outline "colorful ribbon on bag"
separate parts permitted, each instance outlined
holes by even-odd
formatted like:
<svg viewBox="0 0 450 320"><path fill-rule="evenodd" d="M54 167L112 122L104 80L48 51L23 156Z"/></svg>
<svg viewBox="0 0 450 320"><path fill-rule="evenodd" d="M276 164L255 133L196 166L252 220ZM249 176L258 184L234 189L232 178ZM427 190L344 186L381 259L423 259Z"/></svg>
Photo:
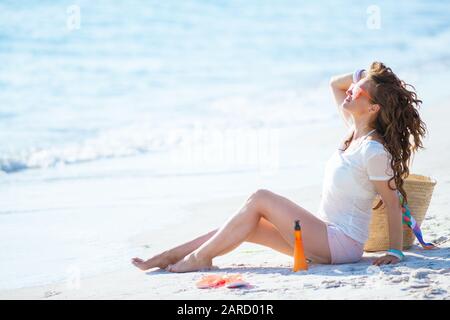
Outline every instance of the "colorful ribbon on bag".
<svg viewBox="0 0 450 320"><path fill-rule="evenodd" d="M424 242L421 230L415 219L413 217L411 213L411 211L409 207L405 202L403 197L401 193L397 190L398 196L399 194L400 203L402 206L402 210L403 224L405 224L410 228L411 228L415 236L423 248L427 250L435 249L439 248L437 246L432 243L428 243Z"/></svg>

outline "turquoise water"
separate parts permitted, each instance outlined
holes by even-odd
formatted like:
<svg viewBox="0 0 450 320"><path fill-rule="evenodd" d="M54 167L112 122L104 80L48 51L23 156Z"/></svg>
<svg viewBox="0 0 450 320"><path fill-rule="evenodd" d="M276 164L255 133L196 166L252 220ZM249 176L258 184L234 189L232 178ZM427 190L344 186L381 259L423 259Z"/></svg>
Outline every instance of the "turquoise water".
<svg viewBox="0 0 450 320"><path fill-rule="evenodd" d="M373 15L367 11L372 2L320 1L186 1L1 1L0 6L0 170L5 173L126 156L133 156L170 149L181 141L169 133L176 128L189 128L196 121L218 128L245 127L283 127L300 125L312 121L328 121L338 116L331 112L327 81L331 75L366 66L373 60L381 60L419 86L420 94L432 101L437 93L428 89L432 77L424 79L424 74L437 72L446 73L450 67L450 5L444 1L377 1L380 14L380 29L373 29L367 23ZM74 15L66 10L75 4L80 12L79 29L68 28L67 23Z"/></svg>

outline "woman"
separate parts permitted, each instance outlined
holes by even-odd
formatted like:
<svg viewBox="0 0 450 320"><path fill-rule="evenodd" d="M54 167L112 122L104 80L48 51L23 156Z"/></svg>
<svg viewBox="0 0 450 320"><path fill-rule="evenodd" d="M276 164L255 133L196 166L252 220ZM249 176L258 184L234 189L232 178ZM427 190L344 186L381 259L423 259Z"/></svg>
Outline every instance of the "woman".
<svg viewBox="0 0 450 320"><path fill-rule="evenodd" d="M409 175L410 155L421 147L426 128L419 116L418 109L421 103L413 90L408 90L407 85L394 74L391 69L379 62L373 62L368 72L359 69L354 73L333 77L330 85L339 110L349 130L348 135L341 147L332 155L326 166L321 203L317 216L282 196L265 189L258 190L250 196L242 208L221 227L184 244L166 251L145 261L138 258L131 259L133 264L143 270L158 267L173 272L188 272L212 268L212 259L231 251L245 241L263 245L293 257L294 237L293 224L296 219L301 221L304 247L307 258L317 263L327 264L358 262L362 257L364 243L368 237L372 202L376 195L380 195L381 199L377 206L384 203L388 215L390 244L391 248L385 255L372 262L377 265L397 263L402 259L402 215L397 190L407 199L403 186L403 180Z"/></svg>

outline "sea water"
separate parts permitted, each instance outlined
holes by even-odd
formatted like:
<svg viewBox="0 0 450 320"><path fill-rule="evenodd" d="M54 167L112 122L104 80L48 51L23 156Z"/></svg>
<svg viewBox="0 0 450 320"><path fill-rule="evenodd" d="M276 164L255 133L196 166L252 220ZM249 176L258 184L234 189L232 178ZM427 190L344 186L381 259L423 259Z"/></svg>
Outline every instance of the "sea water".
<svg viewBox="0 0 450 320"><path fill-rule="evenodd" d="M181 140L170 136L171 128L185 128L197 121L224 128L231 126L255 127L300 125L313 119L326 120L330 118L327 82L331 75L367 66L374 59L382 61L412 81L422 77L423 70L432 65L434 73L448 67L450 48L449 14L450 6L444 1L378 1L376 7L369 1L361 1L356 4L343 1L276 1L130 1L118 3L111 1L5 1L0 4L0 170L9 173L114 157L133 156L167 149ZM70 25L70 21L76 18L72 7L78 8L78 24Z"/></svg>

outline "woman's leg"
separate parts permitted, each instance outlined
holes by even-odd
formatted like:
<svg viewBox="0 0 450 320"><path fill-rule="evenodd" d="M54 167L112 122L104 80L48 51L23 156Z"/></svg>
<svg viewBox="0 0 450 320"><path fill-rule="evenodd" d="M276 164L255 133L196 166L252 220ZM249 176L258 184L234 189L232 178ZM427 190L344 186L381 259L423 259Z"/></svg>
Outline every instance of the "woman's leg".
<svg viewBox="0 0 450 320"><path fill-rule="evenodd" d="M293 256L294 252L294 247L285 240L277 228L270 222L266 219L262 217L259 222L255 230L243 241L257 244L268 247L286 255ZM233 250L238 247L241 243L237 242L236 244L227 248L223 251L218 254L217 256L223 255Z"/></svg>
<svg viewBox="0 0 450 320"><path fill-rule="evenodd" d="M184 257L198 248L215 234L219 229L214 230L194 239L155 256L147 260L145 260L138 258L133 258L132 263L137 267L143 270L147 270L156 267L164 269L170 264L173 264L184 258ZM291 255L293 254L293 249L281 235L277 228L265 218L261 218L257 227L249 236L245 241L258 244L269 247L284 254ZM231 249L221 253L218 255L223 255L235 248L231 248ZM236 247L240 245L241 244L237 244Z"/></svg>
<svg viewBox="0 0 450 320"><path fill-rule="evenodd" d="M175 272L185 272L194 271L211 267L213 258L223 253L231 250L244 241L249 235L253 233L259 222L262 217L272 223L279 231L281 235L290 246L294 247L294 235L293 228L295 219L299 219L302 226L302 233L305 251L306 255L313 260L322 263L330 263L330 250L328 245L327 228L325 223L303 208L286 198L267 190L261 189L254 193L248 200L241 210L231 217L224 226L209 239L185 258L174 265L169 265L167 270Z"/></svg>
<svg viewBox="0 0 450 320"><path fill-rule="evenodd" d="M157 267L163 269L165 269L168 265L173 264L184 258L187 255L199 247L216 233L218 229L216 229L192 240L173 248L156 255L147 260L144 260L136 257L132 259L132 263L137 267L144 271L153 268Z"/></svg>

